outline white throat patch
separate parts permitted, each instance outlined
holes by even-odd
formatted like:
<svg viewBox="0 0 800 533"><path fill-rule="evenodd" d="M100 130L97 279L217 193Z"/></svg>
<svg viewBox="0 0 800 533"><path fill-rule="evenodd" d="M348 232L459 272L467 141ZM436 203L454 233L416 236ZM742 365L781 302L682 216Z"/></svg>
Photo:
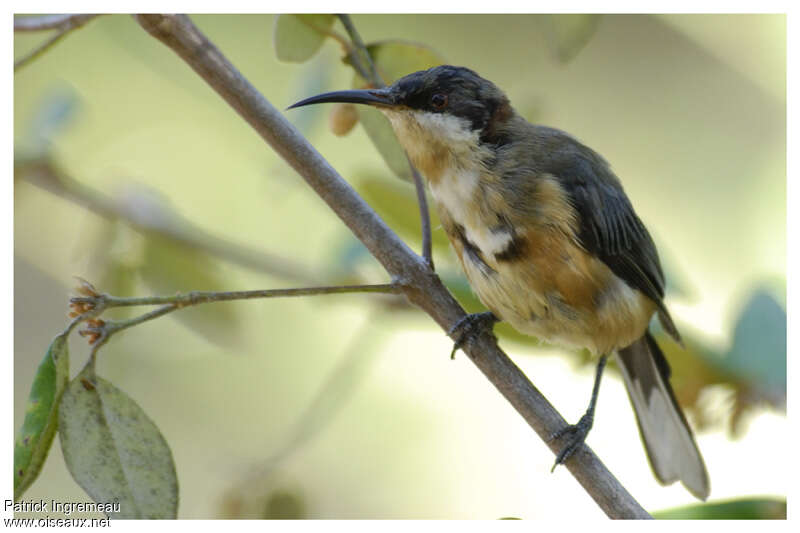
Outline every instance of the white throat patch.
<svg viewBox="0 0 800 533"><path fill-rule="evenodd" d="M397 110L385 108L381 109L390 121L402 145L413 156L424 156L425 150L430 150L432 146L446 146L455 155L460 155L477 147L479 142L478 132L472 130L470 122L465 119L448 114L411 110Z"/></svg>

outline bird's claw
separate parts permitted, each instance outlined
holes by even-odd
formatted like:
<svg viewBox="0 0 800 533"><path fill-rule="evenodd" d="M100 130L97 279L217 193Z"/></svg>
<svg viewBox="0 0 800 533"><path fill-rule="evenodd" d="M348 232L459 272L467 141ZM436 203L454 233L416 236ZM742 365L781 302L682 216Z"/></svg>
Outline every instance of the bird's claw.
<svg viewBox="0 0 800 533"><path fill-rule="evenodd" d="M549 441L555 440L569 434L570 438L557 455L551 471L552 473L558 464L562 464L578 450L584 443L592 426L593 420L593 416L588 413L583 415L577 424L565 426L551 435Z"/></svg>
<svg viewBox="0 0 800 533"><path fill-rule="evenodd" d="M499 319L490 311L487 312L468 314L463 317L450 328L448 335L455 338L454 346L451 352L451 359L454 359L456 351L477 338L487 328L491 334L493 326Z"/></svg>

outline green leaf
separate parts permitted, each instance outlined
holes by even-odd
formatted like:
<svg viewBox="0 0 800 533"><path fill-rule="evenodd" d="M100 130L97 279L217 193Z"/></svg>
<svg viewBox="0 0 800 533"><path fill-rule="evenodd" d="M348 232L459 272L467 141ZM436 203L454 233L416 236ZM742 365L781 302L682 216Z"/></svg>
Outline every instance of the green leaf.
<svg viewBox="0 0 800 533"><path fill-rule="evenodd" d="M432 48L422 44L408 41L396 40L387 40L368 44L366 47L374 63L379 74L387 85L408 74L446 63L445 59L436 51ZM363 87L368 83L356 73L355 87Z"/></svg>
<svg viewBox="0 0 800 533"><path fill-rule="evenodd" d="M321 47L326 36L325 32L331 28L335 19L333 14L282 14L276 16L273 34L273 42L277 58L282 61L289 62L304 62L311 58Z"/></svg>
<svg viewBox="0 0 800 533"><path fill-rule="evenodd" d="M72 124L80 109L80 100L74 88L66 84L59 84L48 91L40 106L31 120L29 135L30 149L38 153L46 153L55 138L66 130Z"/></svg>
<svg viewBox="0 0 800 533"><path fill-rule="evenodd" d="M407 74L445 63L444 58L431 48L420 44L402 41L384 41L367 45L367 49L371 56L378 72L387 85ZM404 151L397 140L390 123L380 112L367 106L358 106L359 120L371 140L391 170L399 177L408 181L412 179L409 168L409 164ZM354 77L353 86L359 89L369 84L357 72Z"/></svg>
<svg viewBox="0 0 800 533"><path fill-rule="evenodd" d="M264 510L264 514L263 518L267 519L282 520L292 520L303 519L307 517L306 505L303 496L296 492L287 490L277 489L268 496Z"/></svg>
<svg viewBox="0 0 800 533"><path fill-rule="evenodd" d="M14 458L14 500L17 501L38 476L50 449L57 428L59 403L67 383L69 372L69 356L66 334L61 334L52 341L36 373L30 390L26 414L15 443Z"/></svg>
<svg viewBox="0 0 800 533"><path fill-rule="evenodd" d="M215 265L207 255L194 248L179 242L153 234L148 234L144 245L142 265L139 272L146 285L157 294L171 294L195 291L221 291L227 289L219 278ZM214 303L181 310L172 314L173 317L211 341L220 344L229 344L237 338L238 324L233 306L223 303Z"/></svg>
<svg viewBox="0 0 800 533"><path fill-rule="evenodd" d="M410 184L404 184L391 180L382 179L378 177L369 176L359 180L359 191L367 202L377 211L386 222L406 240L411 240L417 244L421 242L421 223L415 188ZM449 242L443 230L432 230L432 243L436 252L449 253ZM431 229L440 228L440 223L435 209L430 205Z"/></svg>
<svg viewBox="0 0 800 533"><path fill-rule="evenodd" d="M565 63L573 59L588 42L596 31L601 15L591 14L551 14L541 15L543 22L543 27L551 52L558 61Z"/></svg>
<svg viewBox="0 0 800 533"><path fill-rule="evenodd" d="M59 416L59 431L62 450L67 467L75 480L96 503L119 503L119 511L106 513L109 517L125 519L141 518L150 519L176 518L178 502L178 486L175 467L170 449L156 426L130 397L109 382L95 375L90 364L69 384L62 398Z"/></svg>
<svg viewBox="0 0 800 533"><path fill-rule="evenodd" d="M751 519L786 519L787 507L786 500L778 498L741 498L733 500L692 505L653 512L652 516L657 519L678 519L682 520L701 519L730 519L734 520Z"/></svg>
<svg viewBox="0 0 800 533"><path fill-rule="evenodd" d="M753 293L737 321L734 332L733 346L722 362L726 369L746 379L758 388L786 397L786 390L787 314L779 303L764 289L759 288Z"/></svg>
<svg viewBox="0 0 800 533"><path fill-rule="evenodd" d="M412 178L406 153L397 140L392 127L387 118L379 111L367 106L357 106L359 121L370 139L392 172L401 179L411 182Z"/></svg>

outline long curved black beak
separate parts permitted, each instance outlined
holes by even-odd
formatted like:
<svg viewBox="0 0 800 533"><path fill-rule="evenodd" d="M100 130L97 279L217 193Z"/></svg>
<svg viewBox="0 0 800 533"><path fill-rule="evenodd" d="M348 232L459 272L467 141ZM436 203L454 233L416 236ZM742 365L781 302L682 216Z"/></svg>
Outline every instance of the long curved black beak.
<svg viewBox="0 0 800 533"><path fill-rule="evenodd" d="M360 90L344 90L325 93L307 98L296 103L287 108L287 110L313 104L322 103L346 103L365 104L375 106L393 107L397 105L389 92L385 89L364 89Z"/></svg>

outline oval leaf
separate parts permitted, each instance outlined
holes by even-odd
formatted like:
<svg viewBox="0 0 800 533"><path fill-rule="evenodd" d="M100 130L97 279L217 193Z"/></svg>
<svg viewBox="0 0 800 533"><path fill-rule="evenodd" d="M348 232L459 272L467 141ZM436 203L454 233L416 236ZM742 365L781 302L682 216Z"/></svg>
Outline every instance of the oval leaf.
<svg viewBox="0 0 800 533"><path fill-rule="evenodd" d="M359 180L359 192L369 204L374 207L385 221L406 240L411 240L418 245L421 240L421 224L416 194L414 187L409 185L383 179L377 177L369 176ZM432 234L432 243L436 253L449 253L449 242L444 232L439 229L441 225L435 209L431 205L430 211Z"/></svg>
<svg viewBox="0 0 800 533"><path fill-rule="evenodd" d="M380 112L367 106L357 106L359 121L370 139L377 149L379 153L394 174L404 180L411 182L412 178L406 153L397 140L392 127L387 118Z"/></svg>
<svg viewBox="0 0 800 533"><path fill-rule="evenodd" d="M378 72L386 84L391 84L396 80L408 74L446 63L445 59L435 50L425 45L408 41L396 40L388 40L372 43L366 46ZM368 83L356 73L355 87L363 87Z"/></svg>
<svg viewBox="0 0 800 533"><path fill-rule="evenodd" d="M52 443L57 428L59 403L67 383L69 372L69 355L66 334L61 334L53 340L38 369L33 381L29 395L27 411L15 443L14 458L14 500L17 501L38 476Z"/></svg>
<svg viewBox="0 0 800 533"><path fill-rule="evenodd" d="M588 42L596 31L601 15L593 14L549 14L542 15L544 23L544 30L551 53L560 63L566 63L573 59Z"/></svg>
<svg viewBox="0 0 800 533"><path fill-rule="evenodd" d="M193 291L220 291L226 288L217 274L215 263L205 254L198 250L177 241L154 234L148 234L144 245L143 262L140 268L140 275L147 286L156 293L167 294L183 293ZM173 317L211 341L220 344L230 344L236 340L238 323L233 307L224 303L207 304L173 313Z"/></svg>
<svg viewBox="0 0 800 533"><path fill-rule="evenodd" d="M444 58L431 48L420 44L402 41L384 41L367 45L367 49L378 71L385 83L389 84L407 74L445 63ZM358 106L359 119L367 134L391 170L399 177L408 181L412 179L409 168L409 164L404 151L397 140L390 123L380 112L367 106ZM363 88L369 84L356 72L353 83L354 88Z"/></svg>
<svg viewBox="0 0 800 533"><path fill-rule="evenodd" d="M340 103L333 105L329 115L329 126L331 130L335 135L340 136L346 135L354 128L358 121L358 113L355 105L351 104L344 104Z"/></svg>
<svg viewBox="0 0 800 533"><path fill-rule="evenodd" d="M657 519L697 520L701 519L734 520L757 519L787 519L787 504L785 499L774 497L749 497L732 500L692 505L653 512L652 516Z"/></svg>
<svg viewBox="0 0 800 533"><path fill-rule="evenodd" d="M75 480L95 502L104 504L119 503L119 511L107 513L108 517L126 519L140 518L151 519L175 518L177 513L178 489L175 467L170 449L156 426L130 397L107 381L95 375L88 365L68 386L63 396L59 413L59 431L62 450L67 467Z"/></svg>
<svg viewBox="0 0 800 533"><path fill-rule="evenodd" d="M758 288L754 292L737 320L734 332L733 347L722 362L727 368L745 376L760 387L778 389L786 393L787 313L770 293L766 289Z"/></svg>
<svg viewBox="0 0 800 533"><path fill-rule="evenodd" d="M303 62L311 58L321 47L326 36L326 32L330 29L334 21L334 14L282 14L276 16L273 34L273 42L277 58L282 61L289 62Z"/></svg>

